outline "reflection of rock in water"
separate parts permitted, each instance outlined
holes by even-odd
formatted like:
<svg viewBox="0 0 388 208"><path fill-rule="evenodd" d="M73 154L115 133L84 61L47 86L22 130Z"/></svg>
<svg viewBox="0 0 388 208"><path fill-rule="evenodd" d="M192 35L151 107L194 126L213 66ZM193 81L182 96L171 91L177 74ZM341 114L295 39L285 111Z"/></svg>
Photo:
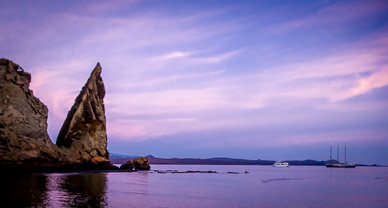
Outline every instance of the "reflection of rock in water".
<svg viewBox="0 0 388 208"><path fill-rule="evenodd" d="M95 173L93 174L69 175L64 175L62 180L58 188L62 190L68 196L61 202L68 207L72 206L83 207L107 207L106 190L106 183L107 181L105 173Z"/></svg>
<svg viewBox="0 0 388 208"><path fill-rule="evenodd" d="M92 174L82 174L72 175L60 174L38 175L18 175L14 176L6 175L1 182L0 191L0 199L1 207L107 207L108 204L106 195L107 181L106 175L103 173L96 173Z"/></svg>
<svg viewBox="0 0 388 208"><path fill-rule="evenodd" d="M23 175L11 176L7 175L6 177L1 180L0 196L1 202L1 207L46 207L47 190L46 187L47 177L43 175Z"/></svg>

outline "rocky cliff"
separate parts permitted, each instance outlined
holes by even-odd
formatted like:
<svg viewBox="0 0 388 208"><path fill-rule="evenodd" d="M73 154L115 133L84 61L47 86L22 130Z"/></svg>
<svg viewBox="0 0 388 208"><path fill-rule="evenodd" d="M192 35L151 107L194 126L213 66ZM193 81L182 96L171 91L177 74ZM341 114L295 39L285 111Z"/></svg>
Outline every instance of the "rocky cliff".
<svg viewBox="0 0 388 208"><path fill-rule="evenodd" d="M31 74L27 73L18 65L6 59L0 59L0 163L27 162L33 162L40 161L49 162L58 160L58 149L51 141L47 132L47 123L48 109L39 99L35 97L29 87L31 79Z"/></svg>
<svg viewBox="0 0 388 208"><path fill-rule="evenodd" d="M98 63L90 77L77 98L64 123L57 140L58 146L52 143L47 132L47 123L48 109L39 99L35 97L29 87L31 80L31 74L27 73L18 65L7 59L0 59L0 167L5 167L6 165L33 166L47 166L82 165L87 164L96 167L101 167L109 165L109 154L107 150L107 141L105 111L103 100L105 94L105 90L101 75L101 67Z"/></svg>
<svg viewBox="0 0 388 208"><path fill-rule="evenodd" d="M105 94L105 90L101 75L101 71L102 69L99 63L94 69L85 85L76 99L74 104L68 113L67 117L60 131L56 142L58 146L62 146L70 149L75 161L83 163L91 161L95 162L98 161L109 161L109 154L107 150L107 144L106 123L104 103L103 101Z"/></svg>

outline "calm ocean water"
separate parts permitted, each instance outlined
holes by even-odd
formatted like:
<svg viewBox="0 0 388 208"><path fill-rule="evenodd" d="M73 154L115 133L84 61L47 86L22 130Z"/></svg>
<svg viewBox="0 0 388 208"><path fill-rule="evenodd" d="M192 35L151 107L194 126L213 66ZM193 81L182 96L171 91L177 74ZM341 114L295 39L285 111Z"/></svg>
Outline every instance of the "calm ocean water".
<svg viewBox="0 0 388 208"><path fill-rule="evenodd" d="M342 207L388 207L388 167L358 167L354 169L331 169L324 167L304 167L276 168L269 166L219 166L197 165L153 165L152 170L171 170L186 171L190 170L209 171L215 171L219 173L182 173L126 172L67 174L40 174L25 176L12 176L1 179L1 207ZM226 172L237 172L240 174L230 174Z"/></svg>

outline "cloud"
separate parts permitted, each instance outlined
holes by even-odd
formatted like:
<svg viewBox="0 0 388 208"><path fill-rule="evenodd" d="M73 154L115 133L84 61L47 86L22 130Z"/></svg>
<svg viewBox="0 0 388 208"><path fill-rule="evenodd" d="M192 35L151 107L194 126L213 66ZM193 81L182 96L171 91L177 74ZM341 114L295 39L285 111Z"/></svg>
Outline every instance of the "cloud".
<svg viewBox="0 0 388 208"><path fill-rule="evenodd" d="M388 5L383 1L375 1L371 2L359 1L355 1L350 4L346 2L339 2L341 1L331 4L327 4L327 6L322 7L317 11L305 16L288 20L270 28L269 30L274 32L281 33L287 31L308 27L314 27L318 26L322 27L329 27L339 29L337 26L342 25L341 27L349 27L350 23L354 23L357 21L363 21L368 18L373 18L373 15L386 13L388 9Z"/></svg>
<svg viewBox="0 0 388 208"><path fill-rule="evenodd" d="M177 117L173 118L147 119L110 119L107 127L109 134L113 137L117 139L125 140L130 139L134 141L140 141L154 139L159 137L164 136L175 134L178 132L185 132L189 130L197 129L197 123L195 118L187 118Z"/></svg>
<svg viewBox="0 0 388 208"><path fill-rule="evenodd" d="M118 0L114 2L100 1L93 2L93 4L90 4L90 2L80 2L80 7L84 9L81 11L86 12L93 14L99 13L98 14L104 13L108 13L120 10L121 9L124 7L128 7L139 2L139 0Z"/></svg>
<svg viewBox="0 0 388 208"><path fill-rule="evenodd" d="M174 76L149 78L145 81L131 83L131 90L127 91L128 95L123 98L122 91L109 95L109 105L107 109L112 113L121 114L122 122L117 122L112 119L111 123L123 129L134 127L137 133L126 135L126 139L139 139L143 140L187 132L203 131L207 129L218 128L246 128L255 126L259 128L269 124L278 125L283 125L281 116L244 113L258 110L276 108L285 105L284 116L290 116L289 110L306 106L317 110L322 109L333 110L345 104L338 102L366 92L366 90L354 92L360 82L365 83L362 87L368 86L368 90L388 84L386 77L386 68L381 70L381 63L386 59L379 48L372 49L366 50L350 50L346 53L336 54L313 60L306 60L301 62L281 65L275 67L263 68L254 73L237 73L229 74L224 70L213 71L215 72L180 74L178 70ZM124 114L130 117L137 114L150 115L147 119L141 118L133 119L123 118ZM289 140L282 136L284 141L302 141L302 135L297 135ZM304 121L299 115L294 122L308 122L311 117L307 116ZM197 83L194 88L189 87L191 83ZM170 89L165 87L170 84L174 86ZM189 120L181 119L183 114ZM353 111L347 104L348 111ZM164 114L162 118L157 115ZM256 116L264 120L257 119ZM137 86L140 91L136 90Z"/></svg>
<svg viewBox="0 0 388 208"><path fill-rule="evenodd" d="M222 62L231 58L235 56L240 53L241 53L242 49L238 50L235 50L218 54L204 55L199 52L186 52L176 51L160 56L157 57L157 59L162 60L167 60L181 58L186 58L185 62L186 61L193 63L210 63L214 64Z"/></svg>
<svg viewBox="0 0 388 208"><path fill-rule="evenodd" d="M206 57L199 57L193 58L191 59L195 62L204 63L219 63L226 60L231 58L240 53L243 50L239 49L241 50L236 50L228 52L215 55Z"/></svg>
<svg viewBox="0 0 388 208"><path fill-rule="evenodd" d="M373 89L376 88L388 85L388 66L386 66L382 69L372 73L369 77L365 78L361 78L359 81L359 85L356 87L352 89L352 95L354 96L368 92Z"/></svg>
<svg viewBox="0 0 388 208"><path fill-rule="evenodd" d="M314 98L322 98L334 102L340 101L367 91L359 91L356 94L354 87L359 84L357 83L365 79L359 74L366 73L373 73L373 71L380 71L381 65L381 61L385 60L387 56L381 54L381 50L371 50L367 51L361 50L357 52L353 51L310 61L306 61L299 63L285 65L266 70L255 75L256 79L260 80L262 87L269 90L273 97L309 99ZM381 72L371 78L380 77L378 84L374 87L379 87L388 83L384 79L383 72Z"/></svg>
<svg viewBox="0 0 388 208"><path fill-rule="evenodd" d="M160 59L165 60L177 58L186 57L190 55L192 53L188 52L187 53L179 51L174 51L176 52L172 52L165 55L160 56Z"/></svg>

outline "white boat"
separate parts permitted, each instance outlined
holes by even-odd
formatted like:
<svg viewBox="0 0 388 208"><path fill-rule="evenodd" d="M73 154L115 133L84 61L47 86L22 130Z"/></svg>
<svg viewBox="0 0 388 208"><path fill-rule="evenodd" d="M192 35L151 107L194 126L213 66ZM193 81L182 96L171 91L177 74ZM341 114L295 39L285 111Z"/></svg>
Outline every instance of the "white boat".
<svg viewBox="0 0 388 208"><path fill-rule="evenodd" d="M289 167L289 163L287 162L282 161L278 161L274 163L273 166L274 167Z"/></svg>

